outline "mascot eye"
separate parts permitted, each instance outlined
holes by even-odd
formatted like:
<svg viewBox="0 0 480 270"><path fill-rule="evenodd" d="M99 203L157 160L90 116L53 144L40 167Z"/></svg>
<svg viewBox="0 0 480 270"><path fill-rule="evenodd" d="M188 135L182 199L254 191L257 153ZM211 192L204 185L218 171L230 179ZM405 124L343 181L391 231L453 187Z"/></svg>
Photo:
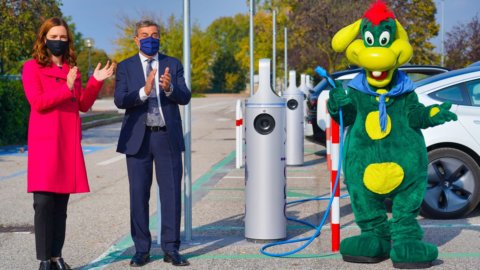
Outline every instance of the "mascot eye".
<svg viewBox="0 0 480 270"><path fill-rule="evenodd" d="M364 34L364 36L366 44L372 46L374 43L374 38L373 34L370 31L366 31Z"/></svg>
<svg viewBox="0 0 480 270"><path fill-rule="evenodd" d="M390 33L387 31L383 31L385 32L382 32L379 39L380 43L380 45L384 46L388 44L390 40Z"/></svg>

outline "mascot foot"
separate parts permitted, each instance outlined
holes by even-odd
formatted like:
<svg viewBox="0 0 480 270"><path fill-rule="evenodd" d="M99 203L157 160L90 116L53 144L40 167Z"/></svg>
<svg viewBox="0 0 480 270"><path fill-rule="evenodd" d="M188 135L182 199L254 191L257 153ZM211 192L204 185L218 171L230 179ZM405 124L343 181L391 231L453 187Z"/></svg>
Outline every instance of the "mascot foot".
<svg viewBox="0 0 480 270"><path fill-rule="evenodd" d="M360 235L358 236L351 237L343 240L340 245L340 252L344 261L348 262L357 263L378 263L389 258L390 250L390 241L370 235Z"/></svg>
<svg viewBox="0 0 480 270"><path fill-rule="evenodd" d="M432 266L432 262L437 259L438 255L438 251L437 247L431 244L423 242L419 240L407 240L394 243L390 255L392 261L395 268L404 269L413 269L428 268Z"/></svg>

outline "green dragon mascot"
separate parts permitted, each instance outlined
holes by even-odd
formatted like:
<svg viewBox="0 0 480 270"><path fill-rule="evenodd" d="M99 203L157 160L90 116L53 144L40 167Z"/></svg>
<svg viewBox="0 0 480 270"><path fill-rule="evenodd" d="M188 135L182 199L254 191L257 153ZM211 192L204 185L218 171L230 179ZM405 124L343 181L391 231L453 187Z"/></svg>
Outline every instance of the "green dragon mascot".
<svg viewBox="0 0 480 270"><path fill-rule="evenodd" d="M341 107L344 126L349 128L344 143L343 160L345 181L350 197L355 220L361 230L362 234L344 239L340 245L340 252L345 261L357 263L377 263L390 258L395 268L429 268L438 255L438 250L436 246L422 241L423 232L416 219L426 190L428 161L425 142L420 130L457 119L456 115L449 111L451 104L432 105L427 107L420 103L414 89L414 85L407 75L396 68L410 60L413 50L405 30L383 1L379 0L372 5L362 18L337 32L332 41L332 47L337 52L346 51L346 56L350 62L363 68L362 72L349 83L347 89L343 89L339 83L331 92L327 105L329 113L338 123ZM388 220L384 200L392 199L392 218ZM361 39L356 38L360 34Z"/></svg>

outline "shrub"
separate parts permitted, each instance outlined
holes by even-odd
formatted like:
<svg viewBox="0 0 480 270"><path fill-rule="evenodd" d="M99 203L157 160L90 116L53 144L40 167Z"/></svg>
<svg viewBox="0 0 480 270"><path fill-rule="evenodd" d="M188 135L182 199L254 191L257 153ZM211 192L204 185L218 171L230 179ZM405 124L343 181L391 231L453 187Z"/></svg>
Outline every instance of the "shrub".
<svg viewBox="0 0 480 270"><path fill-rule="evenodd" d="M25 144L27 140L28 119L30 111L30 107L27 101L24 93L22 84L20 80L10 80L0 79L0 146L18 144Z"/></svg>

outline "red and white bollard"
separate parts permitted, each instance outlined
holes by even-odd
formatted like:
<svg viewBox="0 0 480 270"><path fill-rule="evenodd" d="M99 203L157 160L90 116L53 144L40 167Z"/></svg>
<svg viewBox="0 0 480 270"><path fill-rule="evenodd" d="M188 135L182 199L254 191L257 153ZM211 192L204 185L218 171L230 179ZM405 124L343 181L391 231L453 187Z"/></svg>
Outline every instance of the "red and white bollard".
<svg viewBox="0 0 480 270"><path fill-rule="evenodd" d="M237 169L242 167L243 165L243 115L242 104L241 100L237 100L236 107L236 167Z"/></svg>
<svg viewBox="0 0 480 270"><path fill-rule="evenodd" d="M327 109L326 133L327 147L327 165L329 168L330 173L331 191L332 194L336 180L338 172L338 168L340 157L340 148L339 150L340 136L339 126L330 116ZM332 243L332 252L336 252L339 251L340 243L340 212L339 199L340 189L341 188L337 187L331 207L331 221Z"/></svg>

